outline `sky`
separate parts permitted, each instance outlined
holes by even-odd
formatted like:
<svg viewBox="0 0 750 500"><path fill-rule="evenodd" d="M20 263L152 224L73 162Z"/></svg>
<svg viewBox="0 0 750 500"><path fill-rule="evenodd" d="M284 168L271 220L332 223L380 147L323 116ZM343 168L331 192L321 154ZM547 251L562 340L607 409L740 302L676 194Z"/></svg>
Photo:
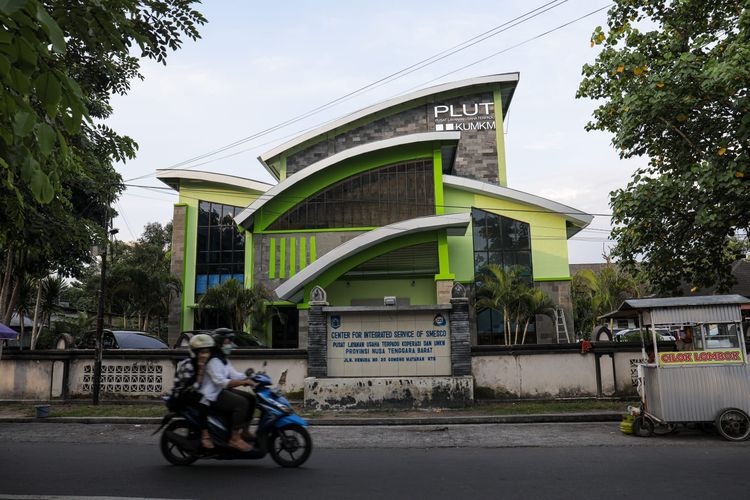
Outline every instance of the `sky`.
<svg viewBox="0 0 750 500"><path fill-rule="evenodd" d="M113 223L124 241L137 239L147 222L169 222L177 195L154 177L155 171L210 152L279 124L495 28L552 1L466 1L420 0L253 2L237 0L209 0L197 7L208 19L197 42L186 41L180 50L169 55L166 66L146 61L142 65L143 81L134 81L130 93L112 98L115 113L107 124L139 142L138 158L116 167L129 186L114 206L120 214ZM583 130L597 103L575 97L584 63L593 62L598 49L590 47L590 35L596 26L606 24L606 9L544 36L532 38L609 4L606 0L556 0L550 10L442 60L275 131L218 154L180 167L242 176L266 182L273 181L256 156L310 128L378 102L415 89L461 79L499 73L520 72L520 80L505 121L508 187L536 194L596 215L591 225L568 242L570 263L600 262L609 246L609 192L626 186L633 172L645 163L644 159L620 160L608 134ZM486 60L456 72L481 58Z"/></svg>

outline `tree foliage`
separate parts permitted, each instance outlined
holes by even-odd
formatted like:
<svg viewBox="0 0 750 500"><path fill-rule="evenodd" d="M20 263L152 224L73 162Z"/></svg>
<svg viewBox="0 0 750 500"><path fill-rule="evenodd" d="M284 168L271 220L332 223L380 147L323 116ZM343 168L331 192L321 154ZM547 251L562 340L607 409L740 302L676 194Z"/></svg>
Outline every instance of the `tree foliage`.
<svg viewBox="0 0 750 500"><path fill-rule="evenodd" d="M126 94L133 78L142 78L139 72L140 57L164 63L168 52L180 48L183 38L198 39L197 27L205 22L204 17L192 8L193 0L112 0L105 2L71 2L64 0L0 0L0 157L0 255L3 259L3 279L0 285L0 318L14 309L18 290L26 275L39 279L51 273L66 276L77 276L91 260L91 246L105 237L106 220L114 213L108 208L124 187L113 163L133 158L137 149L135 141L110 129L105 122L112 112L110 99L113 94Z"/></svg>
<svg viewBox="0 0 750 500"><path fill-rule="evenodd" d="M613 133L612 143L622 158L646 156L649 165L638 169L627 186L610 194L616 244L612 255L634 274L637 266L658 293L675 293L683 280L700 287L715 285L724 290L732 284L729 265L736 256L726 249L729 239L736 234L746 234L750 223L750 68L750 3L746 0L617 0L608 13L607 26L595 28L591 43L602 48L593 64L586 64L577 96L600 100L587 129Z"/></svg>
<svg viewBox="0 0 750 500"><path fill-rule="evenodd" d="M251 288L245 288L237 279L230 279L218 285L208 289L201 297L198 303L199 314L203 314L207 310L211 310L226 323L222 326L243 332L246 323L250 324L254 333L264 333L255 329L261 327L267 317L267 304L274 299L271 291L261 284L256 284Z"/></svg>
<svg viewBox="0 0 750 500"><path fill-rule="evenodd" d="M618 308L624 299L640 297L642 291L635 279L619 266L615 265L608 261L606 266L596 272L588 269L581 270L573 275L571 287L574 316L574 325L577 332L588 338L595 326L603 322L597 318Z"/></svg>
<svg viewBox="0 0 750 500"><path fill-rule="evenodd" d="M155 319L159 320L168 317L170 301L181 293L181 282L170 273L171 230L168 224L164 226L158 223L148 223L142 235L135 243L113 242L108 255L109 263L105 286L105 311L109 314L121 317L123 328L131 327L141 330L162 334L154 324ZM96 265L88 268L82 277L66 295L72 306L84 311L95 311L100 280L100 267Z"/></svg>

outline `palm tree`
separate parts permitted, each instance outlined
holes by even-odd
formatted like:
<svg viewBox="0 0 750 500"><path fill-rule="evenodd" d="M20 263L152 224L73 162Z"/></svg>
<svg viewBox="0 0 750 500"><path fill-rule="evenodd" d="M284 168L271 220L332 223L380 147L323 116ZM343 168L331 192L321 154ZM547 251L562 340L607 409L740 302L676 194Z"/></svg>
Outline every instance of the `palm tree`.
<svg viewBox="0 0 750 500"><path fill-rule="evenodd" d="M34 318L34 324L32 329L31 350L35 349L43 325L49 322L53 313L60 310L59 299L68 286L64 279L60 276L48 276L37 282L37 294ZM41 318L38 316L41 312Z"/></svg>
<svg viewBox="0 0 750 500"><path fill-rule="evenodd" d="M517 317L520 288L525 285L519 280L519 268L512 267L507 270L497 265L491 264L486 267L484 272L479 276L475 307L477 310L492 309L503 312L504 342L507 345L511 343L511 319L512 315Z"/></svg>
<svg viewBox="0 0 750 500"><path fill-rule="evenodd" d="M640 287L633 277L620 269L619 267L608 262L597 274L588 269L578 271L574 277L574 298L576 298L576 308L586 308L590 310L590 314L583 314L579 311L575 312L577 316L591 322L592 328L600 316L616 309L624 299L639 297L641 293ZM580 329L585 329L585 325L580 325Z"/></svg>
<svg viewBox="0 0 750 500"><path fill-rule="evenodd" d="M523 299L525 316L522 340L520 344L524 344L528 328L531 321L538 315L545 315L554 319L555 304L545 292L539 288L532 288L524 295Z"/></svg>
<svg viewBox="0 0 750 500"><path fill-rule="evenodd" d="M199 314L209 309L217 312L219 317L226 319L229 327L234 330L243 330L245 324L251 316L257 321L256 317L265 315L266 303L272 301L272 293L265 286L257 284L250 288L245 288L237 279L230 279L220 284L207 290L198 303Z"/></svg>

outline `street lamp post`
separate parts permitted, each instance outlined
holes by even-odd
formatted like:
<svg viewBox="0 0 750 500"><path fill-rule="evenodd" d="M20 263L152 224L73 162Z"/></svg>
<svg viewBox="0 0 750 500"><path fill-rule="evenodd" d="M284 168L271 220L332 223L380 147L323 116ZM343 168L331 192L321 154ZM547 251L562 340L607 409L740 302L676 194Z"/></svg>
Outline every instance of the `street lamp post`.
<svg viewBox="0 0 750 500"><path fill-rule="evenodd" d="M107 234L104 247L101 253L101 271L99 291L98 296L97 319L95 337L95 353L93 381L93 404L98 405L100 400L103 342L104 304L104 297L106 277L107 262L107 258L110 236L114 236L119 231L116 229L110 229Z"/></svg>

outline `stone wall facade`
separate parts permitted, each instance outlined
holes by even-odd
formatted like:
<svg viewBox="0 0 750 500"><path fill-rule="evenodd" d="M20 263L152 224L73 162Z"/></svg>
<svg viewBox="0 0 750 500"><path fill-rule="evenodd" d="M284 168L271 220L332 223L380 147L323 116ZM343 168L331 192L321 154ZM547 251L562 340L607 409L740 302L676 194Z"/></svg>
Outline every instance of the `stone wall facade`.
<svg viewBox="0 0 750 500"><path fill-rule="evenodd" d="M183 275L185 250L184 246L187 211L187 206L183 205L175 205L173 213L171 254L170 273L182 282ZM176 295L172 297L169 305L168 322L168 341L169 345L173 345L177 342L181 329L181 306L182 300L181 295Z"/></svg>
<svg viewBox="0 0 750 500"><path fill-rule="evenodd" d="M352 147L404 135L436 131L435 114L435 105L452 107L457 112L466 104L468 112L473 112L477 103L486 103L494 118L493 94L488 92L446 99L439 99L379 119L343 133L330 132L325 139L287 157L287 177L316 162ZM462 130L455 159L453 174L464 177L498 185L498 164L495 128L478 130Z"/></svg>
<svg viewBox="0 0 750 500"><path fill-rule="evenodd" d="M277 234L258 234L253 236L253 278L255 283L260 283L268 287L272 290L279 286L289 278L289 244L295 244L296 270L300 269L305 266L300 266L301 250L300 239L304 238L306 242L305 247L305 262L308 266L311 262L311 239L315 238L316 259L320 257L349 240L363 233L363 231L338 231L340 232L291 233ZM272 238L276 240L275 263L276 274L275 278L269 278L270 266L270 242ZM281 263L281 256L279 248L280 238L284 238L286 247L285 277L280 279L279 274Z"/></svg>

